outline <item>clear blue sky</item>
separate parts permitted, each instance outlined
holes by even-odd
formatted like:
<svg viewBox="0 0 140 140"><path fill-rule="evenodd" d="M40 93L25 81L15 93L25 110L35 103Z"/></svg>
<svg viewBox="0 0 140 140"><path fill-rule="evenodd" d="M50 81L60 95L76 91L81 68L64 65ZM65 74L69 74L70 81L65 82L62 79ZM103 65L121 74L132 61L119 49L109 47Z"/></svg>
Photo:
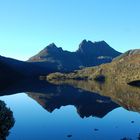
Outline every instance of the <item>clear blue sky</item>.
<svg viewBox="0 0 140 140"><path fill-rule="evenodd" d="M12 57L24 60L35 54L42 49L47 45L53 42L60 47L66 50L73 51L77 49L80 42L84 39L95 41L104 40L111 46L117 50L123 52L127 50L136 48L140 48L140 0L0 0L0 54L5 56Z"/></svg>

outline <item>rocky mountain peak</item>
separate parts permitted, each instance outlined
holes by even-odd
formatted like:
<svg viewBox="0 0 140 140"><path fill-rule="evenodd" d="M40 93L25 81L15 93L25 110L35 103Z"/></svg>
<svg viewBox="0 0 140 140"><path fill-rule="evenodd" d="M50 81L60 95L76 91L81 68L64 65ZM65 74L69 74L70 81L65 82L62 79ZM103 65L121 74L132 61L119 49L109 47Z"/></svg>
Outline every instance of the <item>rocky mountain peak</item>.
<svg viewBox="0 0 140 140"><path fill-rule="evenodd" d="M43 49L39 54L47 55L48 54L62 52L63 51L61 47L58 47L54 44L56 43L52 43L50 44Z"/></svg>
<svg viewBox="0 0 140 140"><path fill-rule="evenodd" d="M57 49L57 45L56 47L55 43L52 43L45 47L46 50L53 49Z"/></svg>
<svg viewBox="0 0 140 140"><path fill-rule="evenodd" d="M90 54L94 55L92 54L96 55L94 56L106 53L111 53L112 51L116 51L108 45L103 39L103 41L93 42L88 40L87 42L87 40L83 40L80 44L79 47L77 51L79 53L86 54Z"/></svg>
<svg viewBox="0 0 140 140"><path fill-rule="evenodd" d="M94 44L90 41L87 41L85 38L79 45L79 47L77 51L79 51L84 52L86 48L87 50L89 46L90 47Z"/></svg>

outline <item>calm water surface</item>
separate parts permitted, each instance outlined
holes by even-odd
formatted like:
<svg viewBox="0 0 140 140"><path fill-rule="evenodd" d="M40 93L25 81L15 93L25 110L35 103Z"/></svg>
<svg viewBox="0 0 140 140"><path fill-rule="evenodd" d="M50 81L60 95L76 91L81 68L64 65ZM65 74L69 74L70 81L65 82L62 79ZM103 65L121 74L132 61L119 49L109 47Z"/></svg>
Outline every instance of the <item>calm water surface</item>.
<svg viewBox="0 0 140 140"><path fill-rule="evenodd" d="M33 81L35 83L31 82L20 83L13 85L9 86L1 91L1 95L0 100L4 101L11 110L15 119L15 123L12 129L10 129L10 133L6 140L10 140L65 140L69 139L72 140L119 140L125 137L133 139L137 139L140 132L140 114L136 112L126 110L108 97L102 96L96 93L90 92L64 85L65 86L48 86L46 82Z"/></svg>

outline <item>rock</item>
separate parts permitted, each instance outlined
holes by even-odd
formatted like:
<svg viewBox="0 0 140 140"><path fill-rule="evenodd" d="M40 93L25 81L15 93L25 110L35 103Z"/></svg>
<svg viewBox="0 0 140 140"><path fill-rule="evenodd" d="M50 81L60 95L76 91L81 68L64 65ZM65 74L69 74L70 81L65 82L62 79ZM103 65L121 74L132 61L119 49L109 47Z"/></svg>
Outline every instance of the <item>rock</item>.
<svg viewBox="0 0 140 140"><path fill-rule="evenodd" d="M136 86L140 87L140 80L135 80L137 81L132 81L128 83L128 85L135 86Z"/></svg>
<svg viewBox="0 0 140 140"><path fill-rule="evenodd" d="M99 129L95 128L94 131L99 131Z"/></svg>
<svg viewBox="0 0 140 140"><path fill-rule="evenodd" d="M120 140L133 140L131 138L125 137Z"/></svg>
<svg viewBox="0 0 140 140"><path fill-rule="evenodd" d="M97 75L94 79L95 81L100 82L105 82L105 76L103 75Z"/></svg>
<svg viewBox="0 0 140 140"><path fill-rule="evenodd" d="M72 135L67 135L68 138L72 137Z"/></svg>

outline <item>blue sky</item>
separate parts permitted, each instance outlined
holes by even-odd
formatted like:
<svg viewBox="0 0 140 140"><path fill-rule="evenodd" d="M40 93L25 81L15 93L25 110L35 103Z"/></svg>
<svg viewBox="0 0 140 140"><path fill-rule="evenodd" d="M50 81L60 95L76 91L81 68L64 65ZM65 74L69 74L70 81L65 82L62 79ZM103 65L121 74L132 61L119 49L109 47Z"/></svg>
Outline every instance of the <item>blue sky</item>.
<svg viewBox="0 0 140 140"><path fill-rule="evenodd" d="M25 60L35 54L49 44L53 42L58 46L66 50L73 51L77 49L80 42L84 39L95 41L105 40L109 45L119 51L123 52L129 50L129 49L140 48L140 0L0 0L0 55L17 58L18 59Z"/></svg>

